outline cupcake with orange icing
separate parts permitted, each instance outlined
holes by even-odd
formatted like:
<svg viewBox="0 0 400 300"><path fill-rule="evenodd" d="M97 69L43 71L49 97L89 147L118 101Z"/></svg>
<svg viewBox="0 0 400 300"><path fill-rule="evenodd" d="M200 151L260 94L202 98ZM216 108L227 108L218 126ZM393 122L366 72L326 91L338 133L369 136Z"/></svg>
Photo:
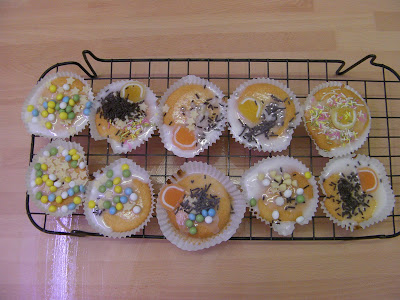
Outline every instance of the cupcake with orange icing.
<svg viewBox="0 0 400 300"><path fill-rule="evenodd" d="M302 112L299 102L293 92L279 81L266 78L257 78L247 81L242 84L233 92L228 101L228 105L227 118L230 131L236 141L251 149L256 149L260 151L281 151L287 148L291 141L294 129L300 124Z"/></svg>
<svg viewBox="0 0 400 300"><path fill-rule="evenodd" d="M173 152L177 156L188 158L194 157L206 149L219 138L225 126L225 113L226 109L223 100L224 95L220 89L212 83L206 80L193 75L189 75L180 79L167 90L160 100L160 105L163 115L161 125L159 129L161 138L166 149Z"/></svg>
<svg viewBox="0 0 400 300"><path fill-rule="evenodd" d="M229 239L236 231L244 215L245 209L245 202L240 192L232 183L229 179L216 169L204 163L196 162L188 162L181 166L177 173L171 177L161 189L158 198L156 208L158 221L161 229L166 238L178 247L184 250L195 251L213 246Z"/></svg>
<svg viewBox="0 0 400 300"><path fill-rule="evenodd" d="M87 190L85 196L84 213L89 224L93 227L95 231L108 237L119 238L127 237L143 229L150 219L154 208L154 202L152 185L148 173L129 159L123 158L116 161L97 172L93 174L95 179L88 184Z"/></svg>
<svg viewBox="0 0 400 300"><path fill-rule="evenodd" d="M376 159L362 155L358 155L353 158L350 156L332 159L326 165L320 177L320 185L325 197L321 203L321 207L329 218L336 224L346 229L353 231L354 229L365 228L373 224L383 221L387 216L391 214L395 203L395 199L384 167L382 163Z"/></svg>
<svg viewBox="0 0 400 300"><path fill-rule="evenodd" d="M271 225L275 231L284 236L291 235L296 226L308 224L316 212L318 204L318 188L314 177L306 166L299 161L291 157L285 156L277 156L262 160L246 171L242 178L241 184L249 207L252 213L259 219L265 223Z"/></svg>
<svg viewBox="0 0 400 300"><path fill-rule="evenodd" d="M114 153L126 153L135 149L150 138L156 128L159 121L159 115L156 95L149 88L139 81L131 80L125 80L112 83L103 88L96 96L90 118L90 126L92 137L96 140L107 139L111 146Z"/></svg>
<svg viewBox="0 0 400 300"><path fill-rule="evenodd" d="M339 82L326 82L314 88L306 99L304 117L305 126L308 133L314 142L320 155L327 157L337 157L352 153L363 145L369 133L371 124L371 120L369 108L360 94L352 88Z"/></svg>

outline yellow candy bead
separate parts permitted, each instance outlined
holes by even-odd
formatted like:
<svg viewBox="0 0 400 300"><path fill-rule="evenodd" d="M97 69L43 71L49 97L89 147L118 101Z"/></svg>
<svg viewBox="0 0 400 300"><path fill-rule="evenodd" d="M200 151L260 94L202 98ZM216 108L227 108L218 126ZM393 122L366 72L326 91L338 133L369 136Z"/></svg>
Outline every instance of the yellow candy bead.
<svg viewBox="0 0 400 300"><path fill-rule="evenodd" d="M116 185L120 183L121 182L121 178L119 177L115 177L113 181L113 184Z"/></svg>
<svg viewBox="0 0 400 300"><path fill-rule="evenodd" d="M47 122L46 121L45 126L47 129L51 129L52 127L52 123L51 122Z"/></svg>
<svg viewBox="0 0 400 300"><path fill-rule="evenodd" d="M73 107L75 105L75 101L73 99L69 99L68 104Z"/></svg>
<svg viewBox="0 0 400 300"><path fill-rule="evenodd" d="M75 149L71 149L70 151L69 149L69 153L68 151L69 155L71 155L72 156L76 154L77 152L77 150Z"/></svg>
<svg viewBox="0 0 400 300"><path fill-rule="evenodd" d="M120 186L115 186L114 191L117 193L121 193L122 191L122 187Z"/></svg>
<svg viewBox="0 0 400 300"><path fill-rule="evenodd" d="M41 113L42 117L46 118L48 116L48 112L45 110L44 109Z"/></svg>
<svg viewBox="0 0 400 300"><path fill-rule="evenodd" d="M44 204L48 202L48 197L45 195L44 194L41 198L41 202Z"/></svg>
<svg viewBox="0 0 400 300"><path fill-rule="evenodd" d="M69 183L71 181L71 177L67 176L68 177L65 177L64 181L65 179L65 182Z"/></svg>
<svg viewBox="0 0 400 300"><path fill-rule="evenodd" d="M74 196L73 202L77 205L81 203L81 197L77 196L75 198Z"/></svg>
<svg viewBox="0 0 400 300"><path fill-rule="evenodd" d="M45 171L49 168L48 167L46 164L41 164L41 169Z"/></svg>
<svg viewBox="0 0 400 300"><path fill-rule="evenodd" d="M118 211L122 210L123 208L123 204L121 203L117 203L116 206L115 206Z"/></svg>
<svg viewBox="0 0 400 300"><path fill-rule="evenodd" d="M49 179L47 180L46 181L46 185L49 187L53 186L53 181Z"/></svg>
<svg viewBox="0 0 400 300"><path fill-rule="evenodd" d="M129 165L127 164L123 164L122 166L122 170L126 170L129 169Z"/></svg>
<svg viewBox="0 0 400 300"><path fill-rule="evenodd" d="M55 102L54 101L50 101L49 103L48 101L48 108L55 108Z"/></svg>
<svg viewBox="0 0 400 300"><path fill-rule="evenodd" d="M72 160L77 160L81 157L80 156L79 154L75 154L73 155L72 156Z"/></svg>
<svg viewBox="0 0 400 300"><path fill-rule="evenodd" d="M49 208L49 212L55 212L57 209L57 207L53 205L50 205Z"/></svg>
<svg viewBox="0 0 400 300"><path fill-rule="evenodd" d="M64 95L63 97L63 94L59 93L58 95L57 93L56 100L58 100L59 101L63 99Z"/></svg>
<svg viewBox="0 0 400 300"><path fill-rule="evenodd" d="M40 186L43 182L42 178L39 177L35 179L35 184L39 186L39 184Z"/></svg>
<svg viewBox="0 0 400 300"><path fill-rule="evenodd" d="M58 202L58 204L62 203L63 200L61 196L57 196L55 200L57 204Z"/></svg>
<svg viewBox="0 0 400 300"><path fill-rule="evenodd" d="M68 118L68 114L65 112L61 112L59 115L59 116L62 120L66 120Z"/></svg>
<svg viewBox="0 0 400 300"><path fill-rule="evenodd" d="M43 182L46 182L49 178L50 177L46 174L45 173L42 177Z"/></svg>
<svg viewBox="0 0 400 300"><path fill-rule="evenodd" d="M53 185L50 187L50 191L53 193L57 191L57 187Z"/></svg>
<svg viewBox="0 0 400 300"><path fill-rule="evenodd" d="M48 107L47 111L49 114L53 114L55 111L55 109L50 107Z"/></svg>
<svg viewBox="0 0 400 300"><path fill-rule="evenodd" d="M51 85L49 88L50 92L54 93L55 92L57 91L57 87L55 85Z"/></svg>
<svg viewBox="0 0 400 300"><path fill-rule="evenodd" d="M94 208L96 204L95 205L95 201L91 200L90 202L89 200L88 207L90 208Z"/></svg>
<svg viewBox="0 0 400 300"><path fill-rule="evenodd" d="M305 172L304 176L306 177L304 178L310 179L312 176L310 172Z"/></svg>
<svg viewBox="0 0 400 300"><path fill-rule="evenodd" d="M27 107L27 111L30 112L32 112L34 108L34 106L32 105L28 105Z"/></svg>

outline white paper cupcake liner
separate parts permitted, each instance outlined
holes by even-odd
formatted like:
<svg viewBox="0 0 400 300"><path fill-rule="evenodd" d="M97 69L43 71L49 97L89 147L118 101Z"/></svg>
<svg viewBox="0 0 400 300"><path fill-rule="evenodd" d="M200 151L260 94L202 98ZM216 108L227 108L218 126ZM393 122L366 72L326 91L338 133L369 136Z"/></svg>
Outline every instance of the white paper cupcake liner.
<svg viewBox="0 0 400 300"><path fill-rule="evenodd" d="M325 205L325 201L321 201L321 207L324 212L329 218L333 222L339 226L348 230L353 231L357 225L364 229L387 218L392 212L395 203L395 199L384 165L379 160L363 155L355 155L353 159L351 154L343 157L330 159L324 168L321 174L319 182L323 194L326 195L323 185L323 180L327 178L330 171L339 165L337 164L340 163L354 165L356 160L362 162L361 167L370 165L376 172L378 176L382 181L380 184L385 195L376 199L377 203L377 206L371 218L363 222L359 223L355 221L347 219L347 220L340 221L330 214ZM342 171L338 170L339 174Z"/></svg>
<svg viewBox="0 0 400 300"><path fill-rule="evenodd" d="M284 173L288 169L302 173L309 172L311 171L301 162L294 158L287 156L274 156L276 157L267 158L260 161L253 166L242 175L241 186L245 197L247 205L255 217L268 225L272 224L261 216L257 205L253 207L250 204L250 198L259 198L258 191L249 187L246 181L250 181L256 179L260 170L265 173L271 170L282 168ZM309 223L317 210L318 204L318 186L313 174L312 177L308 180L313 189L313 198L308 200L308 205L303 210L303 214L304 220L298 225L304 225ZM273 223L272 228L281 235L288 236L286 235L291 235L295 227L296 222L292 221L281 221L280 224Z"/></svg>
<svg viewBox="0 0 400 300"><path fill-rule="evenodd" d="M369 118L369 122L367 127L362 134L358 136L356 140L349 143L346 146L342 147L335 148L329 151L320 148L317 144L312 137L310 132L307 127L306 124L305 114L303 112L303 118L304 126L308 134L312 140L318 152L321 156L330 158L335 157L340 157L351 153L357 150L362 147L366 140L369 134L371 126L371 114L369 108L367 104L361 95L355 90L351 87L345 84L345 88L351 91L356 94L359 98L363 100L368 113ZM340 82L333 81L329 82L323 83L315 87L308 95L304 105L304 112L310 104L315 93L316 93L320 90L328 87L343 86L344 84Z"/></svg>
<svg viewBox="0 0 400 300"><path fill-rule="evenodd" d="M157 127L160 123L160 117L159 108L157 105L157 98L153 91L148 87L146 85L146 93L145 102L148 106L150 114L145 117L148 118L151 125L141 134L134 140L127 140L121 147L121 143L113 139L102 136L98 133L95 118L97 111L101 106L101 100L105 98L109 94L113 92L119 92L124 85L130 81L136 81L134 80L121 80L109 84L97 93L91 112L89 116L89 123L91 136L96 140L103 140L107 139L108 143L111 145L113 152L118 154L130 152L130 151L134 150L148 140L152 135Z"/></svg>
<svg viewBox="0 0 400 300"><path fill-rule="evenodd" d="M206 134L207 143L200 145L197 149L191 150L182 150L173 145L172 140L172 130L167 125L163 123L163 119L161 117L159 129L160 137L166 149L173 152L177 156L185 158L192 158L209 148L214 143L219 139L226 125L226 105L223 100L224 95L220 88L208 80L193 75L189 75L182 78L169 87L159 101L159 107L163 108L168 98L174 91L183 86L192 84L195 85L204 85L212 91L218 98L221 118L217 125L213 130Z"/></svg>
<svg viewBox="0 0 400 300"><path fill-rule="evenodd" d="M267 78L255 78L242 83L231 95L228 101L227 117L228 123L228 127L235 140L245 146L246 148L266 152L280 152L286 149L290 144L294 130L301 123L303 112L302 108L295 94L287 87L279 81ZM295 106L296 113L297 113L294 119L289 126L293 128L287 130L287 132L277 137L271 137L268 141L268 143L250 143L240 136L242 130L238 131L234 130L233 126L242 128L237 114L236 103L242 92L249 86L258 83L267 83L276 86L286 92L293 102Z"/></svg>
<svg viewBox="0 0 400 300"><path fill-rule="evenodd" d="M87 84L84 78L74 73L68 72L60 72L56 73L47 75L38 82L32 90L28 97L26 98L22 107L21 118L27 131L31 134L39 135L40 136L55 139L64 139L78 134L85 129L89 119L89 117L83 114L81 120L77 123L68 127L68 129L61 130L57 131L51 131L44 126L41 125L40 122L36 123L31 122L32 117L32 113L27 111L27 106L31 104L37 104L37 100L38 98L46 87L46 83L56 78L61 77L72 77L78 79L88 87L89 91L87 97L87 102L93 101L94 97L91 87Z"/></svg>
<svg viewBox="0 0 400 300"><path fill-rule="evenodd" d="M231 204L234 212L231 216L231 219L224 229L214 236L212 237L202 239L189 237L182 234L172 225L165 209L159 201L157 201L156 210L158 220L161 230L166 238L180 249L190 251L195 251L211 247L228 240L231 238L238 228L244 216L246 205L243 196L236 186L231 182L229 178L213 167L204 163L198 162L188 162L184 164L179 168L188 175L191 174L204 174L212 177L221 183L232 198L233 199ZM179 178L179 175L171 176L170 178L172 182L176 182L173 177Z"/></svg>
<svg viewBox="0 0 400 300"><path fill-rule="evenodd" d="M93 175L95 179L89 182L86 189L84 205L84 212L86 219L91 227L97 232L107 237L116 238L123 238L128 237L142 230L150 220L154 211L155 201L153 187L148 172L131 160L126 158L122 158L115 161L109 165L94 173ZM103 222L103 216L97 216L93 213L93 209L89 208L88 204L90 200L95 200L98 194L97 187L102 184L102 181L106 182L109 178L106 177L106 170L116 168L118 169L113 171L115 176L122 176L121 166L124 164L128 164L132 174L130 179L137 179L145 183L150 187L151 199L151 207L147 217L139 226L129 231L121 232L115 232Z"/></svg>
<svg viewBox="0 0 400 300"><path fill-rule="evenodd" d="M39 158L44 156L44 151L50 151L50 149L54 147L56 148L61 147L64 149L70 150L74 148L77 152L82 154L81 158L85 165L85 170L88 175L88 170L85 152L80 144L73 142L68 142L61 140L54 140L41 149L33 158L29 166L25 177L25 181L27 189L30 199L40 211L42 211L49 215L56 217L61 217L68 216L77 211L82 204L84 197L84 193L81 193L82 202L76 206L74 210L69 210L65 213L61 212L61 208L58 208L56 212L50 212L46 209L50 204L50 202L44 204L39 200L35 199L35 192L34 194L32 183L36 179L34 165L38 162ZM59 149L59 153L61 152Z"/></svg>

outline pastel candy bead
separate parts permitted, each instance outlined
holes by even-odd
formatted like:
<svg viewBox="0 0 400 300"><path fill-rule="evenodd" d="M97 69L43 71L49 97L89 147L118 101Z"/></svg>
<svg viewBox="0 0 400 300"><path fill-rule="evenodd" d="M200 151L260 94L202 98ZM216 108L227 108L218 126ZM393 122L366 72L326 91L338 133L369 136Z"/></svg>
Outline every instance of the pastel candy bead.
<svg viewBox="0 0 400 300"><path fill-rule="evenodd" d="M204 216L200 214L196 215L196 220L199 224L200 223L204 221Z"/></svg>
<svg viewBox="0 0 400 300"><path fill-rule="evenodd" d="M89 108L85 108L83 111L83 114L87 116L91 115L90 114L90 109Z"/></svg>
<svg viewBox="0 0 400 300"><path fill-rule="evenodd" d="M307 173L306 171L304 175L305 177L305 178L309 179L313 176L312 175L311 173L307 171Z"/></svg>
<svg viewBox="0 0 400 300"><path fill-rule="evenodd" d="M69 182L69 187L73 188L75 186L75 182L74 181L70 181L72 182Z"/></svg>
<svg viewBox="0 0 400 300"><path fill-rule="evenodd" d="M105 184L105 185L107 188L111 188L113 185L113 184L112 180L107 180Z"/></svg>
<svg viewBox="0 0 400 300"><path fill-rule="evenodd" d="M216 213L215 209L212 208L208 210L208 216L213 217L217 214Z"/></svg>
<svg viewBox="0 0 400 300"><path fill-rule="evenodd" d="M36 117L32 117L31 121L34 123L37 123L38 122L38 118Z"/></svg>
<svg viewBox="0 0 400 300"><path fill-rule="evenodd" d="M48 197L49 202L51 202L55 201L56 196L54 194L50 194Z"/></svg>
<svg viewBox="0 0 400 300"><path fill-rule="evenodd" d="M122 170L126 170L129 169L129 165L127 164L123 164L121 167Z"/></svg>
<svg viewBox="0 0 400 300"><path fill-rule="evenodd" d="M129 196L133 193L132 189L128 187L128 189L127 187L124 191L127 196Z"/></svg>
<svg viewBox="0 0 400 300"><path fill-rule="evenodd" d="M207 217L208 215L208 211L205 209L203 209L201 213L204 217Z"/></svg>
<svg viewBox="0 0 400 300"><path fill-rule="evenodd" d="M124 170L123 170L122 174L124 175L122 176L126 178L131 176L131 171L128 169Z"/></svg>
<svg viewBox="0 0 400 300"><path fill-rule="evenodd" d="M106 191L106 187L103 185L101 185L98 189L100 193L104 193Z"/></svg>
<svg viewBox="0 0 400 300"><path fill-rule="evenodd" d="M41 168L41 164L40 163L36 163L34 166L34 167L36 170L40 170Z"/></svg>
<svg viewBox="0 0 400 300"><path fill-rule="evenodd" d="M274 220L275 220L279 218L279 211L275 210L274 212L273 210L272 217Z"/></svg>
<svg viewBox="0 0 400 300"><path fill-rule="evenodd" d="M68 197L68 193L66 192L62 192L61 197L63 198L61 199L66 199Z"/></svg>
<svg viewBox="0 0 400 300"><path fill-rule="evenodd" d="M46 101L44 103L43 101L43 106L46 110L48 107L48 102Z"/></svg>
<svg viewBox="0 0 400 300"><path fill-rule="evenodd" d="M115 177L113 181L113 184L116 185L120 183L121 182L121 178L119 177Z"/></svg>
<svg viewBox="0 0 400 300"><path fill-rule="evenodd" d="M49 114L48 117L49 122L50 121L54 121L55 119L55 115L53 114Z"/></svg>
<svg viewBox="0 0 400 300"><path fill-rule="evenodd" d="M262 181L262 185L267 187L268 186L269 186L271 182L270 181L270 180L266 178L267 179L263 179Z"/></svg>
<svg viewBox="0 0 400 300"><path fill-rule="evenodd" d="M59 101L63 99L63 94L59 93L58 95L57 93L56 100L58 100Z"/></svg>
<svg viewBox="0 0 400 300"><path fill-rule="evenodd" d="M57 87L54 85L50 85L49 89L51 93L52 92L53 93L57 91Z"/></svg>
<svg viewBox="0 0 400 300"><path fill-rule="evenodd" d="M71 161L70 165L72 168L76 168L78 165L77 161Z"/></svg>
<svg viewBox="0 0 400 300"><path fill-rule="evenodd" d="M300 216L296 218L296 222L300 224L304 221L305 218L302 216Z"/></svg>
<svg viewBox="0 0 400 300"><path fill-rule="evenodd" d="M119 203L120 201L120 196L116 196L113 198L113 202L115 203Z"/></svg>
<svg viewBox="0 0 400 300"><path fill-rule="evenodd" d="M139 214L141 211L141 207L140 206L136 206L133 208L133 212L136 214Z"/></svg>
<svg viewBox="0 0 400 300"><path fill-rule="evenodd" d="M96 204L95 205L95 201L91 200L90 200L88 204L88 207L92 209L93 208L94 208Z"/></svg>
<svg viewBox="0 0 400 300"><path fill-rule="evenodd" d="M78 160L80 157L80 155L78 154L74 154L72 157L73 160Z"/></svg>
<svg viewBox="0 0 400 300"><path fill-rule="evenodd" d="M192 226L189 230L189 232L191 235L195 235L197 232L197 228L193 226L193 228Z"/></svg>
<svg viewBox="0 0 400 300"><path fill-rule="evenodd" d="M84 169L86 165L85 164L83 161L79 163L79 167L80 169Z"/></svg>
<svg viewBox="0 0 400 300"><path fill-rule="evenodd" d="M122 187L120 186L115 186L114 191L119 194L120 193L122 192Z"/></svg>
<svg viewBox="0 0 400 300"><path fill-rule="evenodd" d="M190 220L194 221L196 217L195 216L194 214L190 213L188 216Z"/></svg>
<svg viewBox="0 0 400 300"><path fill-rule="evenodd" d="M65 84L62 86L65 91L68 91L70 89L70 85L69 84Z"/></svg>
<svg viewBox="0 0 400 300"><path fill-rule="evenodd" d="M304 189L300 188L299 187L296 191L296 194L299 195L303 195L304 191Z"/></svg>
<svg viewBox="0 0 400 300"><path fill-rule="evenodd" d="M64 157L68 155L68 150L66 149L65 148L62 152L62 154Z"/></svg>
<svg viewBox="0 0 400 300"><path fill-rule="evenodd" d="M109 178L113 177L113 171L112 170L108 170L106 173L106 176Z"/></svg>
<svg viewBox="0 0 400 300"><path fill-rule="evenodd" d="M48 201L48 197L45 195L43 195L40 200L43 204L46 204Z"/></svg>
<svg viewBox="0 0 400 300"><path fill-rule="evenodd" d="M70 190L69 188L67 192L69 196L73 196L74 195L74 191L71 187Z"/></svg>
<svg viewBox="0 0 400 300"><path fill-rule="evenodd" d="M65 102L61 102L63 103L60 103L60 109L66 109L67 105Z"/></svg>
<svg viewBox="0 0 400 300"><path fill-rule="evenodd" d="M185 226L189 228L191 228L193 225L193 221L189 219L185 221Z"/></svg>
<svg viewBox="0 0 400 300"><path fill-rule="evenodd" d="M290 198L292 195L292 190L288 190L290 189L284 191L284 195L286 198Z"/></svg>
<svg viewBox="0 0 400 300"><path fill-rule="evenodd" d="M284 205L284 198L282 197L277 197L275 200L275 204L278 206L280 206Z"/></svg>
<svg viewBox="0 0 400 300"><path fill-rule="evenodd" d="M27 107L27 111L30 112L32 112L34 110L34 106L32 105L28 105Z"/></svg>
<svg viewBox="0 0 400 300"><path fill-rule="evenodd" d="M205 223L209 224L212 223L213 220L211 216L209 216L205 217L205 221L204 219Z"/></svg>
<svg viewBox="0 0 400 300"><path fill-rule="evenodd" d="M80 189L81 188L77 185L76 185L73 187L74 193L79 193Z"/></svg>
<svg viewBox="0 0 400 300"><path fill-rule="evenodd" d="M64 205L61 207L61 211L64 213L68 212L68 206Z"/></svg>
<svg viewBox="0 0 400 300"><path fill-rule="evenodd" d="M57 204L58 202L58 204L62 203L62 197L61 196L57 196L55 200Z"/></svg>
<svg viewBox="0 0 400 300"><path fill-rule="evenodd" d="M256 206L257 202L255 198L251 198L250 201L250 206L252 207Z"/></svg>
<svg viewBox="0 0 400 300"><path fill-rule="evenodd" d="M80 97L79 94L74 94L76 95L72 95L74 96L72 97L74 101L79 101Z"/></svg>
<svg viewBox="0 0 400 300"><path fill-rule="evenodd" d="M87 109L90 109L92 105L92 102L88 101L85 106Z"/></svg>
<svg viewBox="0 0 400 300"><path fill-rule="evenodd" d="M130 194L130 197L129 197L131 201L135 202L136 200L137 202L138 197L136 193L134 193Z"/></svg>
<svg viewBox="0 0 400 300"><path fill-rule="evenodd" d="M76 197L75 196L73 200L76 205L80 204L82 200L81 197L77 196Z"/></svg>
<svg viewBox="0 0 400 300"><path fill-rule="evenodd" d="M66 157L65 155L65 159L68 163L69 160L70 162L72 158L71 155L67 155Z"/></svg>
<svg viewBox="0 0 400 300"><path fill-rule="evenodd" d="M52 147L50 150L50 155L53 156L57 155L58 153L58 149L56 147Z"/></svg>
<svg viewBox="0 0 400 300"><path fill-rule="evenodd" d="M301 203L305 202L305 197L302 195L297 195L296 198L296 202Z"/></svg>
<svg viewBox="0 0 400 300"><path fill-rule="evenodd" d="M117 203L115 206L118 211L122 210L124 206L123 205L122 203Z"/></svg>
<svg viewBox="0 0 400 300"><path fill-rule="evenodd" d="M79 187L79 191L82 193L86 192L85 191L85 186L84 185L80 185Z"/></svg>
<svg viewBox="0 0 400 300"><path fill-rule="evenodd" d="M50 155L50 152L46 150L44 152L43 150L43 155L47 157L51 156Z"/></svg>
<svg viewBox="0 0 400 300"><path fill-rule="evenodd" d="M49 209L49 212L55 212L57 209L57 207L53 205L50 205L48 209Z"/></svg>
<svg viewBox="0 0 400 300"><path fill-rule="evenodd" d="M127 203L128 199L126 196L121 196L120 198L120 202L124 204Z"/></svg>
<svg viewBox="0 0 400 300"><path fill-rule="evenodd" d="M68 204L68 209L70 210L74 210L76 208L76 204L72 202L73 203Z"/></svg>
<svg viewBox="0 0 400 300"><path fill-rule="evenodd" d="M114 215L116 212L117 211L115 207L113 205L111 208L110 206L109 213L112 215Z"/></svg>
<svg viewBox="0 0 400 300"><path fill-rule="evenodd" d="M39 111L36 109L35 108L32 112L32 115L35 117L39 116Z"/></svg>

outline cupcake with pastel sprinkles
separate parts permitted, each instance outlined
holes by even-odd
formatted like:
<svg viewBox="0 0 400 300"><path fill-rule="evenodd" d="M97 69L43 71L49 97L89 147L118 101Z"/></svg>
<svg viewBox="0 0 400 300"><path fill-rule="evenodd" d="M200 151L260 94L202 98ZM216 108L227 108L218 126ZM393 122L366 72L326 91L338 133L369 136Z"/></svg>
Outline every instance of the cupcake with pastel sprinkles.
<svg viewBox="0 0 400 300"><path fill-rule="evenodd" d="M92 112L90 116L90 126L92 137L96 140L107 139L115 153L126 153L135 149L150 138L159 122L160 115L159 115L156 95L147 87L142 82L131 80L125 80L112 83L103 88L96 96Z"/></svg>
<svg viewBox="0 0 400 300"><path fill-rule="evenodd" d="M78 75L67 72L61 72L48 75L39 81L26 100L23 106L22 119L29 133L50 138L66 138L75 135L84 129L87 124L94 96L90 87L83 78Z"/></svg>
<svg viewBox="0 0 400 300"><path fill-rule="evenodd" d="M204 163L196 162L187 162L173 175L161 189L159 193L156 208L157 216L160 227L166 238L172 243L183 250L194 251L210 247L227 240L235 233L244 215L246 207L245 202L242 195L239 191L228 178L216 169Z"/></svg>
<svg viewBox="0 0 400 300"><path fill-rule="evenodd" d="M339 82L328 82L315 87L308 96L305 104L304 121L307 132L313 140L320 155L327 157L337 157L349 154L361 147L365 141L369 133L371 122L370 112L366 103L360 94L352 88Z"/></svg>
<svg viewBox="0 0 400 300"><path fill-rule="evenodd" d="M150 219L154 208L154 201L152 185L148 173L129 159L123 158L116 161L97 172L93 174L95 179L88 184L87 190L85 196L84 213L88 222L96 232L108 237L119 238L127 237L132 235L143 229Z"/></svg>
<svg viewBox="0 0 400 300"><path fill-rule="evenodd" d="M224 96L221 90L214 84L206 80L193 75L189 75L180 79L169 88L160 100L160 107L162 108L163 120L159 129L161 138L166 149L173 152L177 156L188 158L194 157L206 149L219 138L225 126L225 120L226 108L223 99Z"/></svg>
<svg viewBox="0 0 400 300"><path fill-rule="evenodd" d="M358 155L353 158L350 156L332 159L326 165L320 177L320 185L325 197L321 205L322 209L331 220L336 224L346 229L353 231L354 229L365 228L371 225L382 221L388 217L392 212L395 202L395 198L384 167L382 163L376 159L362 155Z"/></svg>
<svg viewBox="0 0 400 300"><path fill-rule="evenodd" d="M256 149L260 151L281 151L287 148L291 142L293 131L301 122L302 111L299 103L293 92L288 88L278 81L266 78L257 78L245 82L238 87L233 93L228 101L228 110L227 117L230 131L236 141L251 149Z"/></svg>
<svg viewBox="0 0 400 300"><path fill-rule="evenodd" d="M85 154L82 147L76 143L58 140L50 143L42 149L34 157L29 167L26 177L27 188L30 197L40 210L52 216L59 217L70 215L74 212L81 206L83 199L83 194L85 191L85 186L88 180L88 174Z"/></svg>
<svg viewBox="0 0 400 300"><path fill-rule="evenodd" d="M299 161L291 157L285 156L278 156L265 159L259 162L252 167L243 175L241 184L249 207L252 213L259 219L267 224L270 224L275 231L284 236L291 235L295 228L295 224L302 225L308 224L316 212L318 204L318 188L314 177L306 166Z"/></svg>

